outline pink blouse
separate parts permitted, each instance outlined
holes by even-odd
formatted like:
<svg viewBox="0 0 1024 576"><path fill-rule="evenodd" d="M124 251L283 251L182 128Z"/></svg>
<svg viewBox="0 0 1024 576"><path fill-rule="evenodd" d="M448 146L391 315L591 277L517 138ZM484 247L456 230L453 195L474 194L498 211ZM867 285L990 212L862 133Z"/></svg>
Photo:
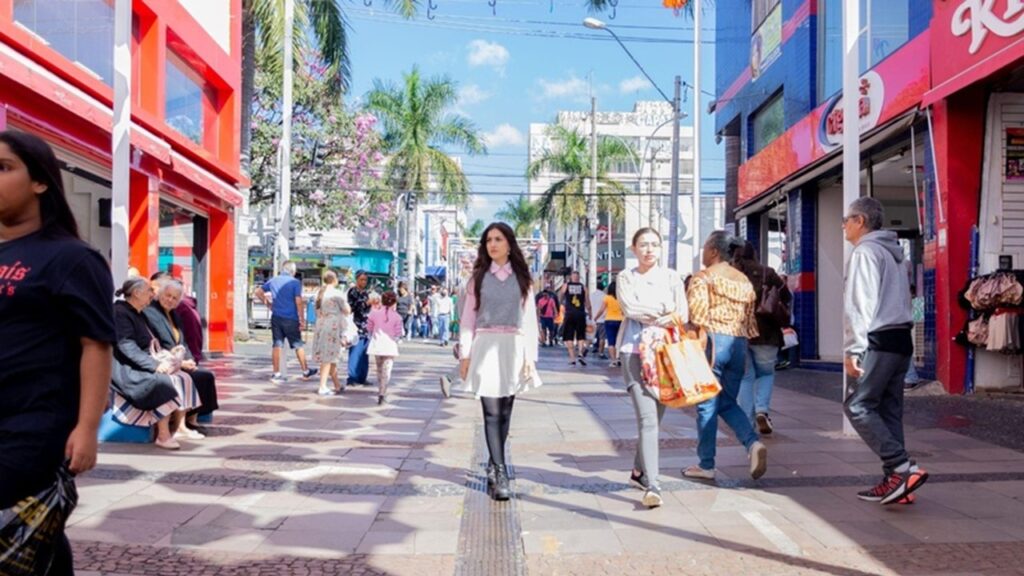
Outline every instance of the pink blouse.
<svg viewBox="0 0 1024 576"><path fill-rule="evenodd" d="M403 333L403 326L401 316L392 308L386 308L382 306L372 310L369 315L367 321L367 333L371 336L377 329L394 339L401 337Z"/></svg>

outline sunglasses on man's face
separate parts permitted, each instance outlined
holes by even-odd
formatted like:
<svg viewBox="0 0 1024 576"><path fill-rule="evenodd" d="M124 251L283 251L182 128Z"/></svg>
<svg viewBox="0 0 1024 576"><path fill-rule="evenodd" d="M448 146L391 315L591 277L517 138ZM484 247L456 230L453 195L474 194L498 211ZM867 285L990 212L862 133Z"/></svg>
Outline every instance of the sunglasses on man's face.
<svg viewBox="0 0 1024 576"><path fill-rule="evenodd" d="M842 219L842 224L845 225L849 221L852 219L857 218L863 216L859 214L851 214L853 215L844 216Z"/></svg>

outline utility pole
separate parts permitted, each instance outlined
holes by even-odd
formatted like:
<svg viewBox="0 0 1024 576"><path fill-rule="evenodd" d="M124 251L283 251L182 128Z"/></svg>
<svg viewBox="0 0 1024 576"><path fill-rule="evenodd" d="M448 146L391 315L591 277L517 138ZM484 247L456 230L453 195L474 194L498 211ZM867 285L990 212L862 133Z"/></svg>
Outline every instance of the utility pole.
<svg viewBox="0 0 1024 576"><path fill-rule="evenodd" d="M701 118L703 111L700 104L701 99L701 3L699 0L694 5L694 85L693 89L694 107L693 130L693 190L692 195L694 220L692 224L693 252L692 273L699 272L701 265L700 249L703 240L701 236Z"/></svg>
<svg viewBox="0 0 1024 576"><path fill-rule="evenodd" d="M119 286L126 278L129 265L128 238L130 183L130 165L131 85L131 53L130 48L132 13L132 0L117 0L115 6L115 41L113 54L114 72L114 99L112 137L112 187L111 218L112 274L115 285ZM149 274L148 270L143 270L142 274Z"/></svg>
<svg viewBox="0 0 1024 576"><path fill-rule="evenodd" d="M591 164L590 193L587 200L587 224L589 235L589 272L587 282L588 295L596 290L597 280L596 276L597 268L597 237L596 232L598 215L597 211L598 171L597 141L596 97L591 96Z"/></svg>
<svg viewBox="0 0 1024 576"><path fill-rule="evenodd" d="M293 99L293 52L294 0L284 0L285 19L284 28L282 106L282 136L280 141L281 159L281 174L280 189L281 201L279 205L279 228L277 232L277 238L274 263L275 274L279 272L282 264L290 258L291 204L291 138Z"/></svg>
<svg viewBox="0 0 1024 576"><path fill-rule="evenodd" d="M674 86L674 97L672 102L673 120L671 183L669 240L669 259L668 266L674 270L678 270L678 239L679 219L680 137L681 77L676 75Z"/></svg>

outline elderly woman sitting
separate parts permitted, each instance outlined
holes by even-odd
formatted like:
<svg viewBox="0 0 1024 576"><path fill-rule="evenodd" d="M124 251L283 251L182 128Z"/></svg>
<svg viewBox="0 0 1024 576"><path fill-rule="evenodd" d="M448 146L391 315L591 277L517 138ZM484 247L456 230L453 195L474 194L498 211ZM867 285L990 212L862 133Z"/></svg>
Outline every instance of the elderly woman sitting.
<svg viewBox="0 0 1024 576"><path fill-rule="evenodd" d="M112 382L114 390L113 416L121 423L138 426L157 426L155 446L175 451L181 447L174 437L187 411L198 408L201 403L190 376L180 368L184 360L184 350L162 351L142 314L153 299L152 287L144 278L128 278L115 295L123 298L114 304L117 344L114 351Z"/></svg>
<svg viewBox="0 0 1024 576"><path fill-rule="evenodd" d="M183 434L190 439L202 439L207 431L197 423L198 416L209 414L218 408L217 392L214 373L198 367L196 358L187 346L182 319L176 311L184 296L183 283L165 274L152 282L156 298L144 309L143 314L150 329L164 351L171 351L180 348L184 354L181 369L191 377L201 402L201 407L187 412Z"/></svg>

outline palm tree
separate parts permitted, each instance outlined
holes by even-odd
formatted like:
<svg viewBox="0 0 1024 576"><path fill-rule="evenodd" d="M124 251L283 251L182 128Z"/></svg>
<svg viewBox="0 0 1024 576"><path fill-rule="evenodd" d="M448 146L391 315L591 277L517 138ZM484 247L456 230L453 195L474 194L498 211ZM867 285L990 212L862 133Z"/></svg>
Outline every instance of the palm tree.
<svg viewBox="0 0 1024 576"><path fill-rule="evenodd" d="M468 226L464 226L460 224L462 234L465 239L479 239L483 234L487 224L482 219L476 219Z"/></svg>
<svg viewBox="0 0 1024 576"><path fill-rule="evenodd" d="M591 140L576 129L570 129L560 125L554 125L548 128L548 135L554 145L553 150L547 150L541 158L529 164L527 171L527 178L535 179L544 173L556 174L560 178L543 191L538 207L541 218L546 221L553 218L565 225L576 225L577 229L586 228L585 221L588 215L589 202L584 190L585 182L592 178ZM612 164L622 161L636 162L635 152L619 139L600 136L597 140L597 164L596 209L607 212L609 223L624 216L624 195L628 190L626 186L607 176ZM589 268L596 271L596 236L590 234ZM594 280L592 272L589 280Z"/></svg>
<svg viewBox="0 0 1024 576"><path fill-rule="evenodd" d="M520 196L515 200L507 200L504 207L495 214L495 217L504 221L512 226L517 237L521 239L529 237L532 232L534 226L540 219L540 212L537 204L531 201L526 196Z"/></svg>
<svg viewBox="0 0 1024 576"><path fill-rule="evenodd" d="M376 80L373 89L367 96L367 109L377 115L383 130L384 151L388 158L384 170L384 180L396 190L409 192L419 200L424 200L429 192L439 192L447 203L463 205L466 200L470 186L461 166L444 151L442 147L458 147L473 155L486 153L486 147L474 124L468 119L449 110L457 103L457 84L446 77L423 78L415 65L410 73L404 75L402 85ZM410 267L410 278L414 279L415 261L416 218L411 218L408 229L407 256Z"/></svg>

